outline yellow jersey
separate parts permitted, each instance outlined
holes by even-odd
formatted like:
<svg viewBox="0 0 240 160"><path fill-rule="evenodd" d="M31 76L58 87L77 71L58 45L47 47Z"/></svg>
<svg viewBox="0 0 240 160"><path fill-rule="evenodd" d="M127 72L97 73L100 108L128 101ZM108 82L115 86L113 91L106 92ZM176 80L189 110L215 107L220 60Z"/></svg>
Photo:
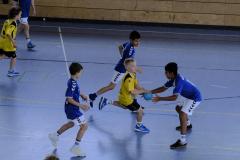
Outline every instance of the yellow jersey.
<svg viewBox="0 0 240 160"><path fill-rule="evenodd" d="M2 50L7 52L16 51L16 49L9 38L6 36L8 35L12 37L12 39L15 39L16 38L17 30L17 24L15 20L11 19L8 19L4 22L3 27L1 32L0 41L0 49L2 49Z"/></svg>
<svg viewBox="0 0 240 160"><path fill-rule="evenodd" d="M132 92L135 88L138 82L136 78L136 74L128 73L127 72L124 78L123 78L121 86L119 95L118 100L122 105L127 106L133 103L134 99L135 99L134 95L131 94L131 90Z"/></svg>

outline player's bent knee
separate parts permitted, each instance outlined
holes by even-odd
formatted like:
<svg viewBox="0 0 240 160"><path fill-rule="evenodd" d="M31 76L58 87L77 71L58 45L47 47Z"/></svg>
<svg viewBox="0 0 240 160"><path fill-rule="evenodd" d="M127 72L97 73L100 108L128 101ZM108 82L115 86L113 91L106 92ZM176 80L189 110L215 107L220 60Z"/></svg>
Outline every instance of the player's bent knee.
<svg viewBox="0 0 240 160"><path fill-rule="evenodd" d="M87 130L88 128L88 124L86 123L82 123L84 124L80 124L82 125L80 126L83 130Z"/></svg>
<svg viewBox="0 0 240 160"><path fill-rule="evenodd" d="M179 114L181 112L181 108L183 108L177 105L175 109Z"/></svg>
<svg viewBox="0 0 240 160"><path fill-rule="evenodd" d="M184 118L188 116L187 115L185 112L181 111L179 112L180 116L180 117Z"/></svg>

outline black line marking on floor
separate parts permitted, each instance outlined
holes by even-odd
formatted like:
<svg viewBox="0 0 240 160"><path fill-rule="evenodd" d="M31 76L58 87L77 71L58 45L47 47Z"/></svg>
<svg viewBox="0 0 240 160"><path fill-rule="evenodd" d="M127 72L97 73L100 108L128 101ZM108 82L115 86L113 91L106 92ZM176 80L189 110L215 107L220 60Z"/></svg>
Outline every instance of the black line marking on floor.
<svg viewBox="0 0 240 160"><path fill-rule="evenodd" d="M240 98L240 96L229 96L227 97L215 97L209 98L205 98L204 101L214 100L218 100L231 99L235 99Z"/></svg>
<svg viewBox="0 0 240 160"><path fill-rule="evenodd" d="M74 61L69 61L71 60L66 61L62 60L44 59L27 58L18 58L18 60L23 61L34 61L49 62L53 62L64 63L69 62L67 63L76 62ZM227 71L236 72L240 72L240 69L232 69L216 68L209 68L201 67L197 68L187 67L181 67L180 65L181 68L186 69L204 70L219 71ZM85 61L79 61L80 63L87 64L93 64L110 65L116 65L116 63L104 62ZM156 68L164 68L164 66L162 65L154 65L140 64L139 66L145 67Z"/></svg>

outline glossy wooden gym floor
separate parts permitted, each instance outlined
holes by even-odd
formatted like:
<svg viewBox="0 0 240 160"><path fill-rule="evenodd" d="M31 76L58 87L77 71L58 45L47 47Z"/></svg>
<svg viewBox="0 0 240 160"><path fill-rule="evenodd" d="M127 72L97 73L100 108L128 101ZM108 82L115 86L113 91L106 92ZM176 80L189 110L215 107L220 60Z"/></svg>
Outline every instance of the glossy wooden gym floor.
<svg viewBox="0 0 240 160"><path fill-rule="evenodd" d="M214 30L141 26L126 26L91 24L71 24L34 22L32 28L32 39L37 46L36 51L26 51L23 34L18 36L18 57L17 68L23 75L17 78L8 78L6 74L8 67L8 60L0 61L0 160L24 160L28 159L39 160L51 153L53 149L47 137L48 133L56 130L62 123L66 122L63 105L67 79L68 75L66 66L73 61L81 62L84 67L84 72L79 82L82 92L87 94L96 90L109 82L112 76L114 65L120 57L116 46L128 40L128 33L133 29L138 29L142 34L141 46L137 50L137 63L143 67L143 74L139 75L139 81L146 88L151 89L162 85L166 80L164 73L163 66L170 61L175 61L179 64L181 73L196 84L200 89L205 99L192 116L193 130L188 136L189 147L183 150L170 150L169 146L179 137L179 133L175 131L175 127L179 124L174 102L154 104L150 102L145 102L139 96L139 101L145 108L144 123L151 130L150 134L138 134L133 131L135 120L135 114L113 107L109 107L99 113L97 106L97 100L94 108L87 112L86 116L89 122L89 129L80 146L87 152L86 160L196 160L235 160L240 158L240 127L238 123L240 119L240 95L239 91L240 85L240 53L240 31ZM69 149L73 143L78 128L76 127L61 136L57 154L61 160L69 160L79 159L70 154ZM104 95L112 99L117 98L118 88ZM171 94L171 90L165 94Z"/></svg>

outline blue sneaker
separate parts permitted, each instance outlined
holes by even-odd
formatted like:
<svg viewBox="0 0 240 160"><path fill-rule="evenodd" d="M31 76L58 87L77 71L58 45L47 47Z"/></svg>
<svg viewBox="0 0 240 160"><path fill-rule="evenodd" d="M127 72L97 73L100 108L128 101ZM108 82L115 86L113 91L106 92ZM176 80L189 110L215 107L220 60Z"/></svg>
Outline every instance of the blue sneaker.
<svg viewBox="0 0 240 160"><path fill-rule="evenodd" d="M141 126L136 125L135 128L136 133L137 132L148 133L151 131L142 124Z"/></svg>
<svg viewBox="0 0 240 160"><path fill-rule="evenodd" d="M27 43L27 47L28 49L32 49L36 47L36 45L34 45L31 41Z"/></svg>
<svg viewBox="0 0 240 160"><path fill-rule="evenodd" d="M20 73L15 71L8 71L8 72L7 76L10 77L20 76Z"/></svg>
<svg viewBox="0 0 240 160"><path fill-rule="evenodd" d="M107 98L101 97L99 104L99 110L101 110L106 106L108 105L108 101Z"/></svg>

